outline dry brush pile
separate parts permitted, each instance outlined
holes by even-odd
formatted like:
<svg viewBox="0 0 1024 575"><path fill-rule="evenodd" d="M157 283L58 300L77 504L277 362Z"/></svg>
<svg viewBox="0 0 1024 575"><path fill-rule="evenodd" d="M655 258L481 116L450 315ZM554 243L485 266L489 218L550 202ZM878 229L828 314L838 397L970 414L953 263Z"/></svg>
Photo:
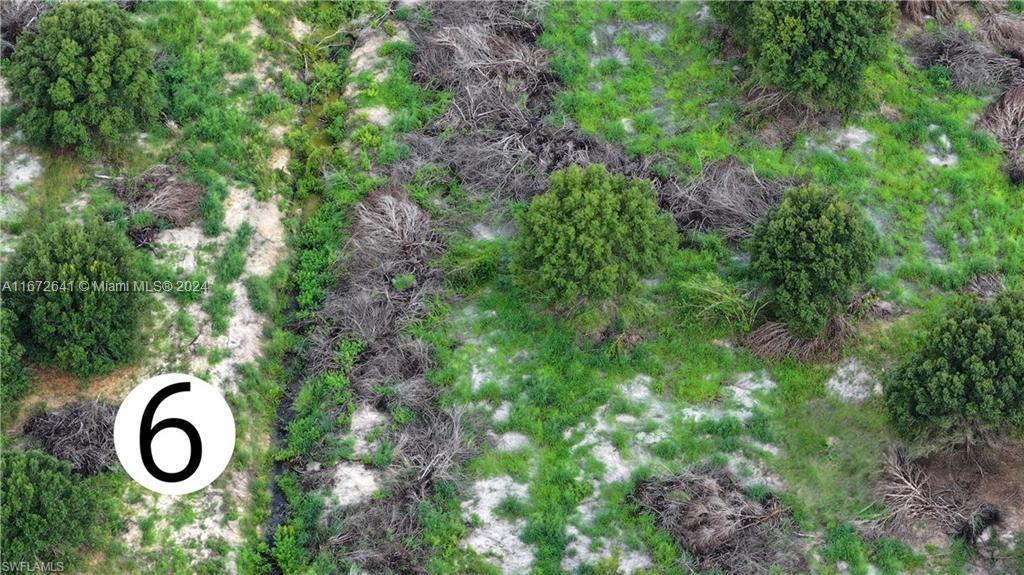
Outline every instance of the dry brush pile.
<svg viewBox="0 0 1024 575"><path fill-rule="evenodd" d="M795 537L788 509L776 498L770 494L758 500L751 498L726 469L719 467L700 467L678 475L644 480L638 483L629 500L654 517L659 527L668 533L680 547L692 555L701 570L718 571L739 575L768 573L773 565L788 573L803 572L807 566L799 542Z"/></svg>
<svg viewBox="0 0 1024 575"><path fill-rule="evenodd" d="M434 26L412 32L417 46L413 79L427 86L452 93L449 111L409 142L417 157L414 162L445 167L458 175L462 189L476 195L490 195L499 201L525 199L546 190L548 174L571 165L604 164L610 171L654 181L657 190L667 183L652 173L652 160L629 158L621 147L584 134L572 125L553 126L543 120L551 110L551 99L559 84L549 67L547 52L535 45L542 28L532 17L533 4L523 1L506 2L437 2L432 5Z"/></svg>
<svg viewBox="0 0 1024 575"><path fill-rule="evenodd" d="M416 413L414 422L388 429L383 440L393 447L384 497L334 510L327 516L323 545L345 560L356 562L371 572L422 573L426 550L410 544L422 531L419 516L420 506L432 496L435 482L456 480L462 465L478 451L477 421L461 408L441 408L437 403L437 390L424 377L433 364L429 347L404 331L425 314L430 300L440 294L442 277L432 262L444 252L445 242L428 215L399 188L386 188L373 192L357 206L351 239L344 250L342 278L324 301L311 335L306 374L310 377L342 368L336 352L343 341L357 340L366 343L349 374L356 401L388 409L403 407ZM303 483L314 484L322 478L317 477Z"/></svg>
<svg viewBox="0 0 1024 575"><path fill-rule="evenodd" d="M947 535L961 539L973 546L984 530L1000 521L1000 512L996 507L978 500L968 486L959 482L947 487L937 487L924 469L910 457L906 449L897 447L890 450L887 456L882 478L877 487L878 496L889 512L878 523L884 532L898 535L905 534L909 528L921 521Z"/></svg>
<svg viewBox="0 0 1024 575"><path fill-rule="evenodd" d="M23 431L25 435L38 442L46 452L57 458L70 462L75 471L82 474L93 474L107 469L115 462L115 452L113 438L113 427L117 409L114 405L98 399L71 403L57 410L34 415L26 423Z"/></svg>
<svg viewBox="0 0 1024 575"><path fill-rule="evenodd" d="M13 51L17 40L20 35L35 28L42 14L52 6L44 0L5 0L0 3L0 55L7 58Z"/></svg>
<svg viewBox="0 0 1024 575"><path fill-rule="evenodd" d="M745 167L733 156L706 165L698 177L689 183L668 188L662 194L661 203L674 217L680 230L689 230L701 233L715 231L728 241L739 241L751 237L755 225L770 209L781 202L785 189L791 184L784 182L760 179L752 170Z"/></svg>
<svg viewBox="0 0 1024 575"><path fill-rule="evenodd" d="M99 179L108 181L112 192L124 203L127 217L133 221L137 215L146 214L152 217L144 225L134 226L128 232L137 247L150 243L158 231L160 225L179 227L186 225L195 217L198 205L204 194L203 187L186 179L180 166L169 164L158 164L135 176L110 177L98 175Z"/></svg>
<svg viewBox="0 0 1024 575"><path fill-rule="evenodd" d="M990 105L977 125L978 128L989 132L994 136L1004 152L1006 168L1008 174L1012 182L1018 185L1024 183L1024 84L1009 89L996 101Z"/></svg>
<svg viewBox="0 0 1024 575"><path fill-rule="evenodd" d="M805 362L834 361L839 359L844 345L851 338L856 336L858 320L868 320L884 319L900 314L901 310L891 303L880 299L876 292L872 289L855 297L847 306L844 312L828 321L822 333L813 338L805 338L794 335L784 323L772 321L766 322L745 336L742 343L757 358L773 361L788 358L793 358Z"/></svg>
<svg viewBox="0 0 1024 575"><path fill-rule="evenodd" d="M953 23L956 16L956 7L953 0L900 0L899 8L903 17L917 25L921 25L930 20L945 24Z"/></svg>
<svg viewBox="0 0 1024 575"><path fill-rule="evenodd" d="M950 83L955 89L977 93L985 93L992 90L1005 89L1011 86L1024 84L1024 69L1016 58L1002 54L987 43L980 41L966 31L956 27L944 27L931 32L924 32L912 38L910 45L919 65L925 68L942 67L949 70Z"/></svg>

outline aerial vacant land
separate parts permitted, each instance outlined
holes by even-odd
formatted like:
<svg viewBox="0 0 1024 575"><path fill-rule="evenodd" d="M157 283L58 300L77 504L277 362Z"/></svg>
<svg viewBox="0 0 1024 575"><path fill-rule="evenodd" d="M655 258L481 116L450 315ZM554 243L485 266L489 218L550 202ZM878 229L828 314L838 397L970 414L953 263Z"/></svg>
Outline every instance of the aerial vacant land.
<svg viewBox="0 0 1024 575"><path fill-rule="evenodd" d="M0 556L4 569L82 573L397 574L783 574L1024 573L1024 1L819 1L266 0L7 0L0 4L0 151ZM190 374L216 387L234 414L235 444L229 465L211 485L187 495L157 494L133 479L115 451L114 421L127 394L146 379L166 373Z"/></svg>

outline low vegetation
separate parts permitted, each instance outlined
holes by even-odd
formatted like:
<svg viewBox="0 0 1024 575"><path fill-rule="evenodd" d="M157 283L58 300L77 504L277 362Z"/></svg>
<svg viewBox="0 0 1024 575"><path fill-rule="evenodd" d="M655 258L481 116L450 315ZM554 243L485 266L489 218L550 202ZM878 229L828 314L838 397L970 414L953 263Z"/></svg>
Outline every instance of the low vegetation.
<svg viewBox="0 0 1024 575"><path fill-rule="evenodd" d="M267 574L728 573L1014 573L1024 569L1021 365L1024 199L1020 192L1021 2L703 2L593 1L409 2L301 0L64 3L16 0L0 3L4 79L13 99L4 111L0 252L4 289L0 323L0 491L4 560L58 560L74 571ZM236 419L236 451L225 473L199 495L163 498L138 487L116 463L109 429L124 392L151 372L191 371L222 389ZM89 281L90 292L27 293L10 287L22 279ZM112 287L135 279L196 287L152 296ZM145 92L128 107L107 98L108 92ZM26 76L56 87L59 104ZM38 135L17 125L44 117ZM92 47L72 56L66 39Z"/></svg>

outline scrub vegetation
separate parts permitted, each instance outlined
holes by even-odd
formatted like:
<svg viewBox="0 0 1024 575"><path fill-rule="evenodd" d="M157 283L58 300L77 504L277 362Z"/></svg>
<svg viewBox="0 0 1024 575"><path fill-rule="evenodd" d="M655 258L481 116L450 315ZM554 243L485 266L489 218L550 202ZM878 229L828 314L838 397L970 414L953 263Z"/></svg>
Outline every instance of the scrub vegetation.
<svg viewBox="0 0 1024 575"><path fill-rule="evenodd" d="M0 256L5 286L21 280L146 282L183 288L132 293L28 292L4 287L0 322L3 560L60 561L80 572L371 574L1012 573L1024 570L1024 279L1024 192L1020 179L1024 22L1018 2L604 2L303 1L51 2L16 0L2 4L4 106ZM108 441L116 406L142 378L165 372L192 372L222 390L237 421L235 455L222 476L201 492L181 497L152 494L127 478Z"/></svg>

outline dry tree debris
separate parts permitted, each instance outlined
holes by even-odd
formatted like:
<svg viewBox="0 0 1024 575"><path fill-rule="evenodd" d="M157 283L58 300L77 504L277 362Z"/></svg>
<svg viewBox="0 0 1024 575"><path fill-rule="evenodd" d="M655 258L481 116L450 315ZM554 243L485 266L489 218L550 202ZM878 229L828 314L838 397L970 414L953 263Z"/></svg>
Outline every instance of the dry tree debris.
<svg viewBox="0 0 1024 575"><path fill-rule="evenodd" d="M966 294L972 295L982 300L989 301L994 300L998 295L1004 291L1005 285L1002 275L995 273L986 273L971 277L962 288L962 292Z"/></svg>
<svg viewBox="0 0 1024 575"><path fill-rule="evenodd" d="M802 338L793 334L784 323L771 321L767 322L744 337L743 344L756 357L768 360L777 360L789 357L805 362L824 361L832 361L838 359L844 343L852 332L852 324L844 314L828 321L822 334L814 338Z"/></svg>
<svg viewBox="0 0 1024 575"><path fill-rule="evenodd" d="M910 46L917 57L919 65L925 68L940 66L949 69L951 84L959 90L981 93L994 89L1004 89L1012 86L1024 84L1024 69L1016 58L1001 55L986 44L975 40L969 33L958 28L946 27L932 32L925 32L917 35L910 41Z"/></svg>
<svg viewBox="0 0 1024 575"><path fill-rule="evenodd" d="M1024 84L1009 89L995 102L989 106L982 117L978 122L976 127L991 133L1000 145L1006 158L1006 168L1012 182L1018 185L1024 183Z"/></svg>
<svg viewBox="0 0 1024 575"><path fill-rule="evenodd" d="M687 184L678 186L662 195L661 203L674 217L680 230L690 230L698 232L716 231L729 241L739 241L750 237L757 222L773 207L779 204L788 183L761 179L752 170L745 168L734 156L706 165L697 179Z"/></svg>
<svg viewBox="0 0 1024 575"><path fill-rule="evenodd" d="M794 536L788 517L789 511L771 493L759 501L752 499L723 467L701 467L678 475L640 481L628 499L653 515L659 527L671 535L677 544L695 557L701 570L719 570L739 575L767 573L774 564L784 572L801 572L806 566L806 561Z"/></svg>
<svg viewBox="0 0 1024 575"><path fill-rule="evenodd" d="M388 487L386 496L360 505L336 509L326 519L330 537L323 543L344 559L355 562L372 573L427 573L422 549L409 548L406 542L416 539L424 527L419 520L421 505L431 497L435 482L457 480L459 469L472 457L479 453L478 429L480 422L462 408L425 410L410 428L394 432L390 438L396 448L392 465L395 481Z"/></svg>
<svg viewBox="0 0 1024 575"><path fill-rule="evenodd" d="M181 169L175 165L159 164L131 178L122 177L111 179L111 189L115 195L125 202L130 216L146 211L176 227L187 224L195 214L195 209L203 194L202 186L181 179Z"/></svg>
<svg viewBox="0 0 1024 575"><path fill-rule="evenodd" d="M430 262L444 251L444 239L433 229L429 215L418 206L400 189L386 189L376 192L359 204L351 239L346 247L343 262L345 277L328 295L318 315L321 320L311 336L312 345L308 358L308 369L311 376L340 368L336 355L337 346L346 339L355 339L366 342L375 355L387 355L391 347L402 342L399 332L424 312L427 300L440 289L441 275ZM412 285L401 285L399 278L412 278ZM361 357L364 363L369 356L365 350Z"/></svg>
<svg viewBox="0 0 1024 575"><path fill-rule="evenodd" d="M96 473L107 469L113 464L115 457L113 438L113 425L117 410L114 405L98 399L93 399L69 404L57 410L32 416L26 423L23 430L25 435L38 441L47 453L59 459L69 461L76 472L87 475Z"/></svg>
<svg viewBox="0 0 1024 575"><path fill-rule="evenodd" d="M794 358L805 362L834 361L838 359L847 340L856 334L856 321L861 320L872 320L889 318L899 315L903 312L897 305L881 299L872 288L853 298L842 313L828 321L822 333L815 338L802 338L793 334L784 323L771 321L765 323L744 337L743 344L756 357L768 360L777 360L785 358Z"/></svg>
<svg viewBox="0 0 1024 575"><path fill-rule="evenodd" d="M924 520L948 535L957 537L971 545L975 544L985 529L1000 522L1002 513L991 505L978 501L968 486L958 483L943 489L937 488L924 470L912 460L904 447L895 447L888 451L882 478L877 487L878 496L890 512L877 523L888 533L899 534L917 521Z"/></svg>
<svg viewBox="0 0 1024 575"><path fill-rule="evenodd" d="M997 11L993 11L982 20L981 31L982 36L990 46L1000 53L1015 58L1024 66L1024 18Z"/></svg>
<svg viewBox="0 0 1024 575"><path fill-rule="evenodd" d="M52 6L46 0L4 0L0 5L0 55L7 57L13 52L17 39L20 35L35 28L38 24L39 17Z"/></svg>
<svg viewBox="0 0 1024 575"><path fill-rule="evenodd" d="M952 0L900 0L899 7L902 16L915 24L920 25L931 19L944 24L950 24L954 22L956 15L956 7Z"/></svg>
<svg viewBox="0 0 1024 575"><path fill-rule="evenodd" d="M457 175L462 189L472 194L523 200L546 190L548 173L575 164L603 163L611 171L652 180L659 191L666 182L652 174L652 160L629 158L621 146L600 141L571 126L551 126L543 120L550 110L552 97L558 83L549 66L547 52L534 44L542 28L529 19L530 2L507 2L439 3L434 6L434 26L428 30L414 30L413 35L418 45L413 76L420 83L451 92L452 100L448 112L421 133L410 136L408 142L415 156L401 172L407 175L420 165L431 164L449 169Z"/></svg>
<svg viewBox="0 0 1024 575"><path fill-rule="evenodd" d="M129 219L138 214L148 213L155 219L154 224L141 227L134 227L128 232L137 247L148 244L158 232L157 222L163 222L173 227L180 227L187 224L194 217L198 205L203 195L203 189L200 185L181 179L182 169L177 165L159 164L133 177L95 175L99 179L109 181L111 191L124 202Z"/></svg>

